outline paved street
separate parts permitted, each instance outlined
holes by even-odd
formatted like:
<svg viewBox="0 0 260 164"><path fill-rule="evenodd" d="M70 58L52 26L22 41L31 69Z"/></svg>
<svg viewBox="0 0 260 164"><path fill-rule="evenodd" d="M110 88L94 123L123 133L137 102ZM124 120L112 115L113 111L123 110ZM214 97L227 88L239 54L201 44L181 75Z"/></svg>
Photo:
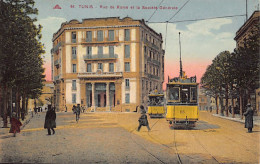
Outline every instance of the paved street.
<svg viewBox="0 0 260 164"><path fill-rule="evenodd" d="M191 130L183 129L173 130L168 128L168 123L163 119L150 119L149 122L152 129L149 133L144 126L139 133L137 130L139 113L82 113L79 123L75 123L75 116L71 113L57 113L57 126L55 135L47 136L47 130L43 128L45 113L41 113L31 119L29 123L23 128L22 133L13 138L11 134L1 132L1 143L0 162L25 163L259 163L259 143L260 129L258 125L253 129L253 133L247 133L242 123L232 121L212 116L212 114L204 111L200 113L200 120L195 128ZM4 129L7 133L9 129Z"/></svg>

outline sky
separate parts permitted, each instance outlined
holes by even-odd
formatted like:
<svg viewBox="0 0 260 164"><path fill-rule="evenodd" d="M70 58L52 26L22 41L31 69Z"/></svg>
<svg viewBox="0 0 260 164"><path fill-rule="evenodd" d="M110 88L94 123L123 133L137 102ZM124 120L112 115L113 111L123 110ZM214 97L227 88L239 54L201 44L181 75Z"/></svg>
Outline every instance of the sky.
<svg viewBox="0 0 260 164"><path fill-rule="evenodd" d="M163 39L163 49L165 49L165 82L167 82L168 76L171 78L178 76L180 67L179 62L180 55L179 42L179 32L181 32L181 49L183 68L187 76L197 76L197 81L199 82L207 67L219 53L226 50L232 52L236 46L234 39L236 33L246 20L246 16L229 17L223 18L194 21L184 21L186 20L192 20L237 15L246 15L246 0L157 0L35 0L35 6L39 11L37 16L38 21L35 23L43 25L42 34L42 42L44 45L46 53L43 55L46 78L47 82L51 80L51 55L50 51L52 47L52 39L53 33L57 32L61 25L61 23L75 19L82 21L82 19L90 18L117 17L123 18L128 16L134 19L143 19L148 22L147 24L157 32L162 33ZM259 9L259 0L248 0L247 11L249 18L254 11ZM54 9L55 5L59 5L61 9ZM168 24L164 23L169 20ZM157 11L154 7L158 7ZM185 22L175 22L177 21L183 21Z"/></svg>

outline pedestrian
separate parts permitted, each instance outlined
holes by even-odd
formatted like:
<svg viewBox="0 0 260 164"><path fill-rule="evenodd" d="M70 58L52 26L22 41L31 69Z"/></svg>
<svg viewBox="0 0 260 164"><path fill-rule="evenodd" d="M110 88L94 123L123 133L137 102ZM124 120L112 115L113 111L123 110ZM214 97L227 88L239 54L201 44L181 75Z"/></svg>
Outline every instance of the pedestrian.
<svg viewBox="0 0 260 164"><path fill-rule="evenodd" d="M67 112L67 106L65 104L65 112Z"/></svg>
<svg viewBox="0 0 260 164"><path fill-rule="evenodd" d="M252 108L250 103L248 103L247 106L246 112L244 113L245 119L245 128L248 128L248 133L252 133L253 123L253 116L254 112Z"/></svg>
<svg viewBox="0 0 260 164"><path fill-rule="evenodd" d="M51 129L53 133L54 135L55 133L54 127L55 129L56 127L56 116L55 109L50 107L52 106L50 105L48 105L48 110L46 114L44 128L48 130L48 135L51 135Z"/></svg>
<svg viewBox="0 0 260 164"><path fill-rule="evenodd" d="M16 133L20 133L20 126L22 126L22 123L16 118L16 114L14 111L12 114L12 117L10 121L11 125L11 127L9 133L13 133L14 138L16 135Z"/></svg>
<svg viewBox="0 0 260 164"><path fill-rule="evenodd" d="M142 114L138 121L139 121L139 124L137 132L138 130L139 132L142 126L146 126L149 132L150 130L149 123L147 119L146 112L144 109L144 106L142 105L140 105L141 113Z"/></svg>
<svg viewBox="0 0 260 164"><path fill-rule="evenodd" d="M36 115L37 113L37 108L35 106L34 111Z"/></svg>
<svg viewBox="0 0 260 164"><path fill-rule="evenodd" d="M77 107L75 107L74 111L75 110L76 117L76 121L77 123L80 117L81 108L80 110L80 104L77 104Z"/></svg>

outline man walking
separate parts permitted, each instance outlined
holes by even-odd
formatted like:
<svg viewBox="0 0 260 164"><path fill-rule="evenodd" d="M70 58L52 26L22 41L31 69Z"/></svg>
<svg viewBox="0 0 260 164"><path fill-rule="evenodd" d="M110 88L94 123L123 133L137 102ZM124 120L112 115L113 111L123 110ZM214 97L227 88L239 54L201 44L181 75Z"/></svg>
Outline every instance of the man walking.
<svg viewBox="0 0 260 164"><path fill-rule="evenodd" d="M146 114L146 110L145 112L143 105L140 105L141 113L142 114L138 121L139 121L139 124L137 132L138 130L139 132L142 126L146 126L149 132L150 130L150 129Z"/></svg>
<svg viewBox="0 0 260 164"><path fill-rule="evenodd" d="M76 122L78 122L80 117L81 107L80 109L80 104L77 104L76 111L75 109L76 117Z"/></svg>
<svg viewBox="0 0 260 164"><path fill-rule="evenodd" d="M244 112L245 120L245 128L248 128L248 133L252 133L253 123L253 116L254 112L252 108L250 103L247 104L247 109L245 113Z"/></svg>
<svg viewBox="0 0 260 164"><path fill-rule="evenodd" d="M54 135L55 133L54 127L55 129L56 127L56 114L54 108L51 108L51 105L48 105L48 110L46 114L44 128L48 130L48 135L51 135L51 129L53 132Z"/></svg>

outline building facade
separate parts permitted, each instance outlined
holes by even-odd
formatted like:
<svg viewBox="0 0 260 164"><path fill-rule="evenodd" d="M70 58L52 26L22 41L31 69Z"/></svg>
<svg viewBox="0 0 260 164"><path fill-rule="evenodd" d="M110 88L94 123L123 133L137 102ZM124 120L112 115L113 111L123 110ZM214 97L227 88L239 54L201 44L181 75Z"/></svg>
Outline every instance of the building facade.
<svg viewBox="0 0 260 164"><path fill-rule="evenodd" d="M57 109L61 111L65 110L65 105L70 111L73 105L80 104L85 107L88 111L134 111L138 105L146 103L146 98L149 92L155 89L162 91L162 85L164 81L164 51L162 48L162 35L157 33L152 29L142 20L134 20L128 17L121 19L117 17L101 18L85 19L80 22L76 20L72 20L62 24L60 29L53 35L53 49L51 50L52 58L52 76L55 88L54 93L54 102Z"/></svg>
<svg viewBox="0 0 260 164"><path fill-rule="evenodd" d="M237 43L237 48L239 47L243 47L246 39L252 34L252 32L254 29L259 30L260 15L260 11L254 11L254 12L249 18L240 28L236 33L236 35L234 39ZM255 110L258 114L259 116L260 114L260 90L259 88L255 90L255 92L250 93L251 102L250 102ZM259 87L260 84L258 80L258 82L257 81Z"/></svg>

